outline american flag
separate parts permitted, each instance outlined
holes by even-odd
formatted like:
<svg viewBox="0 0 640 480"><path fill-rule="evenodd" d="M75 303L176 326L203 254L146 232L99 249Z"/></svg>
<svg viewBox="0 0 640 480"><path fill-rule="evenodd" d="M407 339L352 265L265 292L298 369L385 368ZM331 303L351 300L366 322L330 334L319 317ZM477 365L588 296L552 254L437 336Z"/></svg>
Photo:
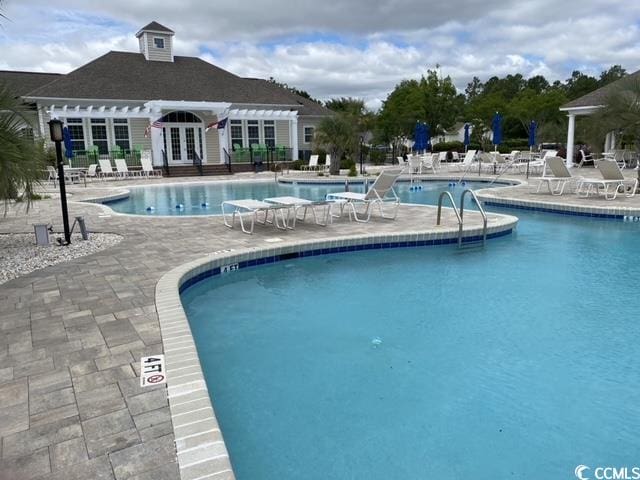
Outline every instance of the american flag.
<svg viewBox="0 0 640 480"><path fill-rule="evenodd" d="M208 124L205 131L207 132L212 128L220 129L224 129L226 125L228 118L228 117L225 118L209 124Z"/></svg>
<svg viewBox="0 0 640 480"><path fill-rule="evenodd" d="M163 128L163 124L160 119L158 119L152 122L145 128L145 132L144 134L145 138L148 138L150 134L151 128Z"/></svg>

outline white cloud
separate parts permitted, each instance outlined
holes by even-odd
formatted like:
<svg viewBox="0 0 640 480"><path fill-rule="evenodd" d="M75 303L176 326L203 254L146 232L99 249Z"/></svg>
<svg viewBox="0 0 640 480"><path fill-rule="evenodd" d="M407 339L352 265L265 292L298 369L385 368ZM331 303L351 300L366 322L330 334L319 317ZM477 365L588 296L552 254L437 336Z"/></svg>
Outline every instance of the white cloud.
<svg viewBox="0 0 640 480"><path fill-rule="evenodd" d="M442 75L450 75L461 91L475 75L483 79L521 72L524 76L543 75L550 81L567 79L575 68L594 75L614 64L621 64L630 71L640 68L640 3L621 0L548 0L522 1L473 0L425 3L418 0L355 0L341 4L301 0L293 4L284 0L229 2L209 2L202 0L184 0L180 3L145 0L111 0L107 2L88 2L84 0L65 0L54 7L46 0L7 0L4 4L9 21L0 30L0 68L8 69L67 72L110 50L137 51L136 30L153 19L176 31L175 48L178 55L198 55L241 76L270 77L305 90L317 98L352 96L364 98L368 106L377 107L401 79L417 78L439 64Z"/></svg>

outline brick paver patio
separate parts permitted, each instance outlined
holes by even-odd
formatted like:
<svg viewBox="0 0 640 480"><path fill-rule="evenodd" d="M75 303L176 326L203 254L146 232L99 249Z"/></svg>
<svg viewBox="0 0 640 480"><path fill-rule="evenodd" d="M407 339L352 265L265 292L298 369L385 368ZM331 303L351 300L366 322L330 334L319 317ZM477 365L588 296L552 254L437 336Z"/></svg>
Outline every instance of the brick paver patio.
<svg viewBox="0 0 640 480"><path fill-rule="evenodd" d="M37 271L0 286L0 479L115 479L158 480L179 478L173 431L165 386L140 388L139 383L139 360L141 356L162 353L161 336L155 304L155 286L161 276L173 268L221 248L265 247L273 237L326 239L374 233L429 231L435 223L434 208L402 206L397 221L375 219L369 224L354 224L343 218L327 228L301 223L296 230L284 232L260 225L253 236L225 228L220 217L178 218L154 218L108 214L98 205L70 202L70 215L85 215L90 230L117 233L125 237L118 245L98 253ZM38 202L28 214L12 211L0 221L0 233L33 232L32 223L49 222L60 228L59 201L54 198ZM94 186L72 188L73 200L100 194ZM449 229L456 227L450 213L445 217ZM469 213L469 221L478 225L479 217ZM511 195L528 195L525 190L516 189ZM116 187L124 186L125 182L114 183Z"/></svg>

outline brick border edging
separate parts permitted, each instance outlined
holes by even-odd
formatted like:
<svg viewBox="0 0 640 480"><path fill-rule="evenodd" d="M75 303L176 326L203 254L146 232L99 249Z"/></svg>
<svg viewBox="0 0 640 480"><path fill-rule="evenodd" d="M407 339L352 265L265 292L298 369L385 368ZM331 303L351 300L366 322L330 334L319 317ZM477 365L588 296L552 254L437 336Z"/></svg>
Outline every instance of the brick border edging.
<svg viewBox="0 0 640 480"><path fill-rule="evenodd" d="M176 451L181 480L190 480L206 475L217 475L225 479L235 479L228 452L210 398L189 323L181 303L180 292L192 284L207 277L220 274L220 266L237 263L243 268L298 257L370 249L441 245L457 242L457 227L439 231L427 230L400 234L356 235L320 241L306 240L294 242L277 247L252 247L239 250L227 249L216 251L207 256L175 268L163 275L156 285L155 300L161 332L167 377L167 392L176 445ZM487 228L487 239L510 234L516 226L518 218L502 214L495 223ZM464 239L478 239L483 229L479 226L464 230Z"/></svg>

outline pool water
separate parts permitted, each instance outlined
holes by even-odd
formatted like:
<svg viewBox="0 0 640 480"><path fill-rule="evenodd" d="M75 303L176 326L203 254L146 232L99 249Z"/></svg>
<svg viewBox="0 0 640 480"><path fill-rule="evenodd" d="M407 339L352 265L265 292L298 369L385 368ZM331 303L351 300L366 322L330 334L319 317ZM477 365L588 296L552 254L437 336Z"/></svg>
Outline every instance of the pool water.
<svg viewBox="0 0 640 480"><path fill-rule="evenodd" d="M129 198L106 202L109 207L120 213L152 215L220 215L220 205L224 200L248 198L260 199L278 196L293 196L315 200L323 200L327 193L344 191L344 184L283 184L272 182L226 182L222 183L194 184L179 184L131 188ZM485 188L489 186L489 182L465 182L465 185L457 185L450 187L448 181L425 181L419 184L420 189L412 190L410 182L400 182L394 187L402 202L425 204L435 204L440 191L449 189L457 202L464 188ZM351 191L362 192L364 187L362 183L350 186Z"/></svg>
<svg viewBox="0 0 640 480"><path fill-rule="evenodd" d="M523 212L516 234L490 241L485 249L458 249L450 246L369 251L304 258L243 270L205 280L186 290L182 296L212 398L238 479L550 479L573 478L575 466L637 466L640 423L640 324L637 320L637 296L640 274L634 261L640 224Z"/></svg>

